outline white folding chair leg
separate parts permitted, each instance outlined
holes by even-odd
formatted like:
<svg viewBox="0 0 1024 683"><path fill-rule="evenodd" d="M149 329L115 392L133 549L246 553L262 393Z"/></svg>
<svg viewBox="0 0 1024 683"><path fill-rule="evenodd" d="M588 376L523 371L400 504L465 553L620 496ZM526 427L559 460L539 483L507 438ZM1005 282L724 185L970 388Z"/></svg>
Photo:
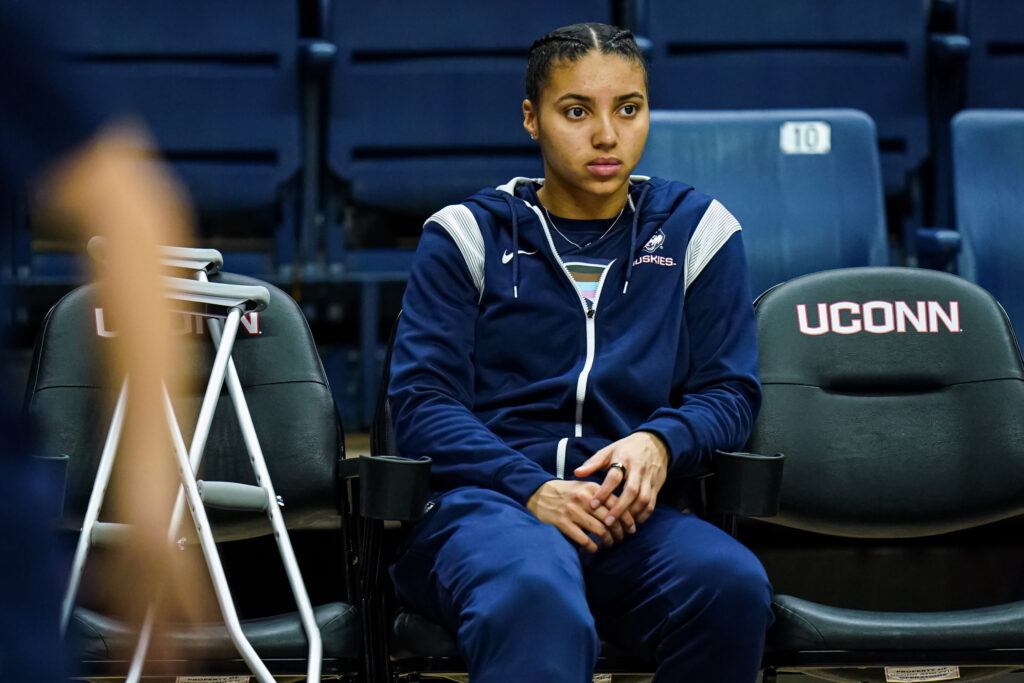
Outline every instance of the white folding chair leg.
<svg viewBox="0 0 1024 683"><path fill-rule="evenodd" d="M123 383L115 407L110 426L99 463L88 505L82 524L82 529L77 542L68 585L62 603L60 630L62 637L66 634L91 541L93 529L96 525L112 470L123 427L128 388L127 378Z"/></svg>
<svg viewBox="0 0 1024 683"><path fill-rule="evenodd" d="M228 362L226 384L233 403L257 482L265 491L270 502L267 511L283 563L308 641L307 681L320 681L322 653L321 635L314 616L313 611L282 514L278 505L278 501L237 372L233 360ZM219 320L209 319L209 329L216 344L222 336Z"/></svg>

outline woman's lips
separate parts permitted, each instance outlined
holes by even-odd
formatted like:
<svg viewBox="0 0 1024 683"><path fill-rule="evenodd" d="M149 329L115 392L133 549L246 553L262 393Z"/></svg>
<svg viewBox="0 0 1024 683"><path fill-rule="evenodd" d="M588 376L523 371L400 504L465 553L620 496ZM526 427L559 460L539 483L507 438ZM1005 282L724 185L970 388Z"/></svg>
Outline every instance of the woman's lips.
<svg viewBox="0 0 1024 683"><path fill-rule="evenodd" d="M621 161L613 158L598 158L588 163L587 166L590 171L596 175L603 177L615 175L618 172L622 165Z"/></svg>

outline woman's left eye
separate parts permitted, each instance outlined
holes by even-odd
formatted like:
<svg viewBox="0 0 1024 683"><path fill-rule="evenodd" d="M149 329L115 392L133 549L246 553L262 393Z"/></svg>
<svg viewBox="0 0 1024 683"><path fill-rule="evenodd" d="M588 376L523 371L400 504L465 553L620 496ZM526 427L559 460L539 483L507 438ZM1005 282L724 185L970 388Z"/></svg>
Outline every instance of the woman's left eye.
<svg viewBox="0 0 1024 683"><path fill-rule="evenodd" d="M637 113L637 106L634 104L625 104L621 109L622 113L628 116L631 116Z"/></svg>

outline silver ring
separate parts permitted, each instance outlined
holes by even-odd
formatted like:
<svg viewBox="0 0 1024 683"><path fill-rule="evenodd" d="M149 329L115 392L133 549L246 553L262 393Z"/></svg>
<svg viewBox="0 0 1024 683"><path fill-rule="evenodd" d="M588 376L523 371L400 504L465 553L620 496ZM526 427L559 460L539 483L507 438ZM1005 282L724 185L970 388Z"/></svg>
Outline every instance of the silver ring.
<svg viewBox="0 0 1024 683"><path fill-rule="evenodd" d="M622 481L625 481L627 477L627 468L621 463L616 462L609 465L608 469L610 470L615 469L620 471L622 475Z"/></svg>

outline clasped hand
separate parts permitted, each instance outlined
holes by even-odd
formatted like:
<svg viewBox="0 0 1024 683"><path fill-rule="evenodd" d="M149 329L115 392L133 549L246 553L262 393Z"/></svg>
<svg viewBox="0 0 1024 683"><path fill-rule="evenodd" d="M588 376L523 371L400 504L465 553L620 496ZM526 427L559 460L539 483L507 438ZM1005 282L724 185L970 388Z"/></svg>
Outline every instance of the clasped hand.
<svg viewBox="0 0 1024 683"><path fill-rule="evenodd" d="M638 525L647 520L655 508L657 496L666 479L668 462L667 448L660 438L649 432L636 432L601 449L573 472L578 477L587 477L600 470L607 470L601 485L586 481L553 479L540 486L527 502L527 507L543 522L555 525L571 542L594 553L599 547L588 534L597 538L602 546L609 547L629 534L635 533ZM611 463L620 463L625 467L627 477L625 483L620 468L610 468ZM614 492L621 485L622 489L617 496Z"/></svg>

